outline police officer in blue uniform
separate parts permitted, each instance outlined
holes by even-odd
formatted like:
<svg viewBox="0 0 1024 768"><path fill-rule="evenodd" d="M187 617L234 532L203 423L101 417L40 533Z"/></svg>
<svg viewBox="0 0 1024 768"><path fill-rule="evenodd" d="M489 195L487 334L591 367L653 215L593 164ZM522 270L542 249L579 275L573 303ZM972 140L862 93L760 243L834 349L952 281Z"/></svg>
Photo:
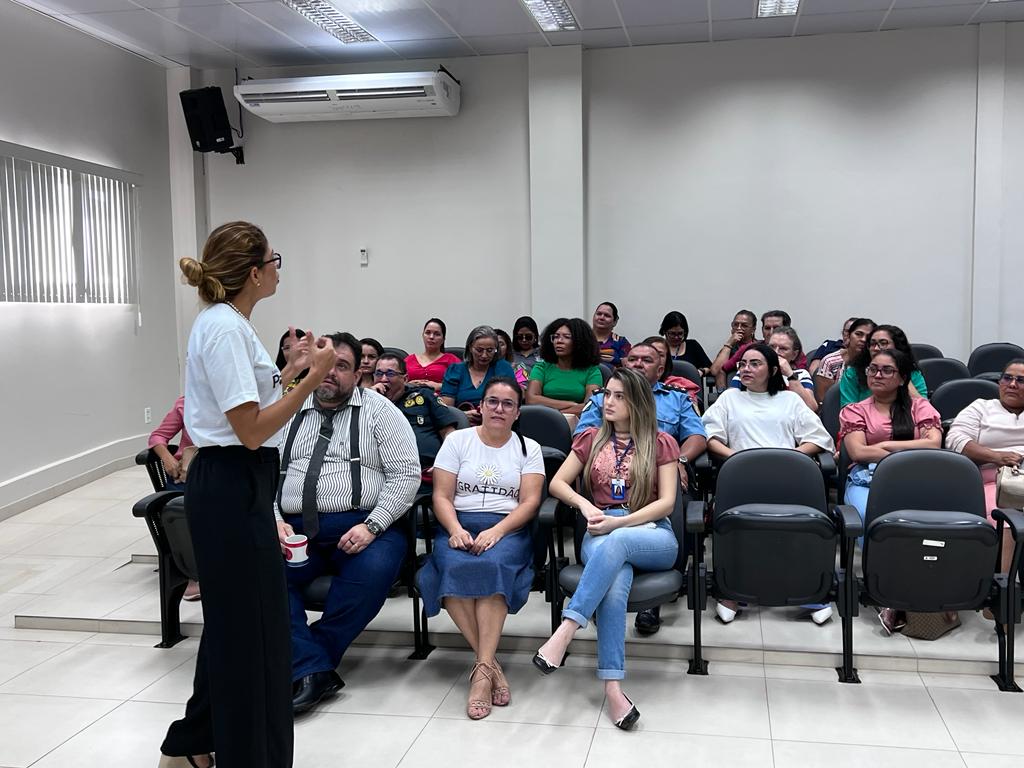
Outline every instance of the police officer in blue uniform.
<svg viewBox="0 0 1024 768"><path fill-rule="evenodd" d="M675 438L679 445L679 474L684 496L683 500L684 506L689 500L685 493L689 485L688 464L705 451L707 442L705 428L686 391L659 381L664 369L659 353L655 348L641 343L632 347L624 362L625 367L631 368L645 376L652 386L659 429ZM603 393L599 392L591 397L582 412L576 430L576 434L589 427L599 427L602 419ZM653 635L660 627L660 608L655 608L639 612L635 624L638 634Z"/></svg>

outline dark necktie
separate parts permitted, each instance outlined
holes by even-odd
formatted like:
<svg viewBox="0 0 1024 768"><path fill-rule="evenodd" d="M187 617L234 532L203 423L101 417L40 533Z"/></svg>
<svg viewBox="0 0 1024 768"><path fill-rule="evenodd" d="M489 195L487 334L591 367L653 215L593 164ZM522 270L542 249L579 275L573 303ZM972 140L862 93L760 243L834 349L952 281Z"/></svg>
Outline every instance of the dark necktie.
<svg viewBox="0 0 1024 768"><path fill-rule="evenodd" d="M302 513L304 533L311 540L315 538L319 530L319 523L316 492L321 468L334 431L333 417L337 411L332 410L323 413L323 419L304 479L302 497Z"/></svg>

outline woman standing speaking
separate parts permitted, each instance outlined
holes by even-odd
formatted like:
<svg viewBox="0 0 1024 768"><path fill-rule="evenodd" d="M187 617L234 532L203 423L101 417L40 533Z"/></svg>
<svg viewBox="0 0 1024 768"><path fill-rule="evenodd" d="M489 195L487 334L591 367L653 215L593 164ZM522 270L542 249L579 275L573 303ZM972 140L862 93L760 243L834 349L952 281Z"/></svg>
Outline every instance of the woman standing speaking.
<svg viewBox="0 0 1024 768"><path fill-rule="evenodd" d="M185 424L199 450L191 466L185 501L203 593L204 628L196 662L194 688L183 719L172 723L161 749L160 768L212 767L214 752L221 768L286 768L292 764L293 734L289 613L284 573L272 506L279 472L278 433L336 362L332 345L323 340L310 344L298 360L299 368L309 366L309 375L282 398L281 373L259 339L249 317L257 302L276 293L282 256L271 251L265 235L257 226L244 222L231 222L218 227L208 238L200 261L185 257L178 262L182 272L207 306L194 322L187 348Z"/></svg>

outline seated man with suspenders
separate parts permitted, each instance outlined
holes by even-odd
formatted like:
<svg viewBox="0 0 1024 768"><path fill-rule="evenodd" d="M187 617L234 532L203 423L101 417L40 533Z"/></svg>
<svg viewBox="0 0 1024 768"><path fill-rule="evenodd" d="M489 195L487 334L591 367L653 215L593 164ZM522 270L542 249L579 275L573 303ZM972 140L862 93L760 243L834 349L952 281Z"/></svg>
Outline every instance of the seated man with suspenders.
<svg viewBox="0 0 1024 768"><path fill-rule="evenodd" d="M293 709L298 714L345 685L335 671L346 649L381 609L406 553L405 534L394 524L409 510L420 483L420 466L416 441L409 423L385 396L356 387L361 348L355 337L345 332L330 335L336 354L336 365L285 428L277 502L279 536L303 533L309 538L307 563L287 568L292 634ZM302 594L303 587L327 572L333 577L322 618L308 626Z"/></svg>

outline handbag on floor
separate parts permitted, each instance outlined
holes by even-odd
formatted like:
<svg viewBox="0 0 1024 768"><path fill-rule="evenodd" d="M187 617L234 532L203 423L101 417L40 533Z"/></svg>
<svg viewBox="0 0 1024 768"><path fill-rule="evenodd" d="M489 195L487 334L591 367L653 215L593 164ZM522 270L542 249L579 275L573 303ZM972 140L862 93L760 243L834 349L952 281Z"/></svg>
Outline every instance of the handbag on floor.
<svg viewBox="0 0 1024 768"><path fill-rule="evenodd" d="M1024 508L1024 473L1019 466L1003 466L998 470L996 478L996 502L998 507L1018 509Z"/></svg>
<svg viewBox="0 0 1024 768"><path fill-rule="evenodd" d="M904 635L924 640L936 640L962 624L958 612L954 611L943 611L941 612L906 612L906 623L901 631Z"/></svg>

